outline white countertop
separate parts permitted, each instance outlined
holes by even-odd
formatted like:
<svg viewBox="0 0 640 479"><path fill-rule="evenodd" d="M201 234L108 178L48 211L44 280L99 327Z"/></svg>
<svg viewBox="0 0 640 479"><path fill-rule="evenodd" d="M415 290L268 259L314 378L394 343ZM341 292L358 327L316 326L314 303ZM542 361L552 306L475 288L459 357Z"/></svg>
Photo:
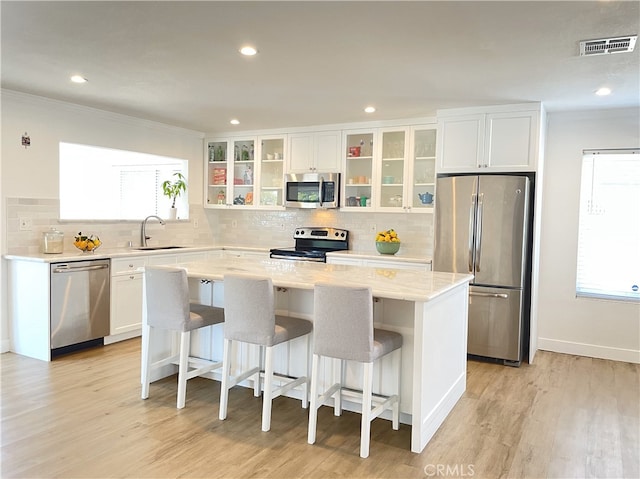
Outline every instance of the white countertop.
<svg viewBox="0 0 640 479"><path fill-rule="evenodd" d="M360 259L371 260L380 260L393 261L423 264L431 264L432 258L427 256L408 253L406 253L401 250L393 255L379 253L375 250L342 250L344 251L339 251L327 253L327 256L332 256L336 257L343 256Z"/></svg>
<svg viewBox="0 0 640 479"><path fill-rule="evenodd" d="M266 248L243 246L235 246L223 245L219 246L209 245L191 245L178 248L151 250L141 250L136 247L107 248L103 246L96 251L83 253L79 250L72 250L57 254L5 254L4 259L12 260L30 261L52 263L98 259L105 259L123 257L160 255L217 250L238 251L248 251L268 254L270 248ZM433 261L430 257L407 253L400 251L394 255L383 255L374 250L346 250L328 253L327 256L345 256L350 258L368 260L377 260L424 264L429 264Z"/></svg>
<svg viewBox="0 0 640 479"><path fill-rule="evenodd" d="M14 260L29 261L51 263L116 258L121 257L142 256L174 254L191 252L207 251L225 249L233 249L220 247L199 245L200 246L186 246L178 248L150 250L140 250L135 247L109 248L100 248L96 251L88 252L83 252L79 250L71 251L67 251L57 254L46 254L42 253L25 255L7 254L3 257L8 260ZM237 248L247 250L250 248Z"/></svg>
<svg viewBox="0 0 640 479"><path fill-rule="evenodd" d="M315 283L328 282L337 285L355 285L371 287L374 295L378 297L423 302L429 301L471 280L473 275L452 273L412 271L387 268L377 268L346 265L266 259L261 260L241 258L221 258L203 262L187 263L180 265L187 269L189 276L213 280L221 281L226 273L246 273L271 277L275 286L298 289L312 289Z"/></svg>

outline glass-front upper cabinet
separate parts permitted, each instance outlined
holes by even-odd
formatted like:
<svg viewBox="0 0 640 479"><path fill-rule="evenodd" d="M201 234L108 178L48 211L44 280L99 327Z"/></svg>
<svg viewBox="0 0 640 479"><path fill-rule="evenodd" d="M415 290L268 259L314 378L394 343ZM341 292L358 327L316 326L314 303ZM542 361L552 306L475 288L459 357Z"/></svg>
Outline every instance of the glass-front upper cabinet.
<svg viewBox="0 0 640 479"><path fill-rule="evenodd" d="M344 132L344 138L343 145L345 145L344 156L344 176L342 180L344 194L342 200L342 207L349 208L364 208L372 206L373 179L374 173L375 139L375 133L370 130L358 130Z"/></svg>
<svg viewBox="0 0 640 479"><path fill-rule="evenodd" d="M255 140L251 139L247 140L233 140L233 153L234 157L233 164L233 176L232 191L232 204L236 206L252 206L254 202L255 155Z"/></svg>
<svg viewBox="0 0 640 479"><path fill-rule="evenodd" d="M379 209L394 208L392 209L408 207L407 196L408 192L406 186L408 182L407 180L406 157L408 138L408 131L405 127L397 129L381 130L380 141L380 145L379 182L378 183L379 191L378 195L379 201L378 205Z"/></svg>
<svg viewBox="0 0 640 479"><path fill-rule="evenodd" d="M412 150L410 158L410 164L412 183L411 199L409 206L414 210L432 211L435 203L436 149L436 125L430 126L412 127L411 131L412 137Z"/></svg>
<svg viewBox="0 0 640 479"><path fill-rule="evenodd" d="M254 204L255 152L255 139L231 140L221 139L219 140L209 140L206 145L208 158L206 180L206 207L250 206Z"/></svg>
<svg viewBox="0 0 640 479"><path fill-rule="evenodd" d="M260 137L259 194L259 204L266 207L273 206L283 206L284 170L286 150L285 149L286 142L284 136L270 137Z"/></svg>
<svg viewBox="0 0 640 479"><path fill-rule="evenodd" d="M206 206L210 207L219 206L226 206L227 202L227 188L228 184L227 177L228 166L230 161L228 148L229 144L227 140L212 140L207 142L207 155L208 159L205 177L205 196Z"/></svg>

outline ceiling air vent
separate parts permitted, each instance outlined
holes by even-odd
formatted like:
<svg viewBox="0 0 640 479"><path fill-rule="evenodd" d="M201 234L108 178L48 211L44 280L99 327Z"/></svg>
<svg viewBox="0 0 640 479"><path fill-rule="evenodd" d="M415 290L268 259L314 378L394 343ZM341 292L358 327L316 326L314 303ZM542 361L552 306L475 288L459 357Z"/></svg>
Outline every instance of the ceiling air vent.
<svg viewBox="0 0 640 479"><path fill-rule="evenodd" d="M580 41L580 56L598 55L607 54L627 52L632 52L636 43L637 35L630 35L630 36L610 38Z"/></svg>

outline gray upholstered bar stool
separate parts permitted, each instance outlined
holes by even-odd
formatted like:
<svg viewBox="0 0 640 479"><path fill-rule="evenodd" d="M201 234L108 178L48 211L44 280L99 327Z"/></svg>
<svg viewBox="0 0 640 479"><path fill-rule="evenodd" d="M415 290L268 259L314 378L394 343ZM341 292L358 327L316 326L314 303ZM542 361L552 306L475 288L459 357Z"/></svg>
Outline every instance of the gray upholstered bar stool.
<svg viewBox="0 0 640 479"><path fill-rule="evenodd" d="M341 415L341 397L348 392L343 390L344 361L356 361L363 364L363 386L362 393L357 395L362 401L361 437L360 456L365 459L369 454L371 421L387 409L392 409L392 426L395 431L399 428L399 407L402 336L398 333L373 327L373 301L371 288L362 287L335 286L328 284L316 284L314 290L314 350L312 364L311 389L311 403L309 417L308 442L312 444L316 442L317 411L328 399L334 396L334 411L336 416ZM373 361L393 352L398 356L394 358L399 368L395 373L397 377L396 394L386 397L379 395L373 396ZM332 385L318 396L319 376L319 361L322 356L340 360L340 370L338 382ZM372 402L378 403L372 411Z"/></svg>
<svg viewBox="0 0 640 479"><path fill-rule="evenodd" d="M179 368L178 379L177 408L185 408L187 380L221 367L222 363L196 358L190 356L190 334L193 330L224 322L224 309L190 302L188 281L186 272L183 268L149 267L145 268L144 278L147 321L143 326L142 345L142 399L148 399L151 371L168 364L177 364ZM180 332L180 353L151 363L151 335L154 329Z"/></svg>
<svg viewBox="0 0 640 479"><path fill-rule="evenodd" d="M259 365L231 377L231 349L232 341L236 341L258 345L260 349L260 363L264 353L264 383L262 421L262 431L269 431L271 423L271 408L273 399L296 387L302 387L302 406L306 409L308 401L308 374L295 378L274 373L274 346L307 335L307 352L309 347L309 335L312 331L312 322L302 319L276 315L273 284L270 278L257 276L234 274L225 274L224 279L224 304L225 314L224 337L223 366L219 418L223 420L227 417L228 394L230 388L254 375L254 395L259 397L261 368ZM283 384L274 390L273 383L275 377Z"/></svg>

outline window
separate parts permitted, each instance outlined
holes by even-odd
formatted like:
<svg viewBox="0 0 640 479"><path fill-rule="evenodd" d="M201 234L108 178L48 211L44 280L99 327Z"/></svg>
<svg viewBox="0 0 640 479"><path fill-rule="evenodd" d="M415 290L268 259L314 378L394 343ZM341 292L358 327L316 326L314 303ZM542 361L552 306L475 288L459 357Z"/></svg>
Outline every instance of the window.
<svg viewBox="0 0 640 479"><path fill-rule="evenodd" d="M576 291L578 296L586 296L621 300L640 301L640 149L625 149L623 150L584 150L583 155L579 225L577 279Z"/></svg>
<svg viewBox="0 0 640 479"><path fill-rule="evenodd" d="M161 185L167 179L175 181L174 173L179 172L188 178L188 164L186 160L92 146L67 143L60 143L60 218L68 220L140 220L150 215L157 215L164 218L168 217L171 201L168 197L164 196ZM185 192L175 200L179 218L188 218L188 196Z"/></svg>

